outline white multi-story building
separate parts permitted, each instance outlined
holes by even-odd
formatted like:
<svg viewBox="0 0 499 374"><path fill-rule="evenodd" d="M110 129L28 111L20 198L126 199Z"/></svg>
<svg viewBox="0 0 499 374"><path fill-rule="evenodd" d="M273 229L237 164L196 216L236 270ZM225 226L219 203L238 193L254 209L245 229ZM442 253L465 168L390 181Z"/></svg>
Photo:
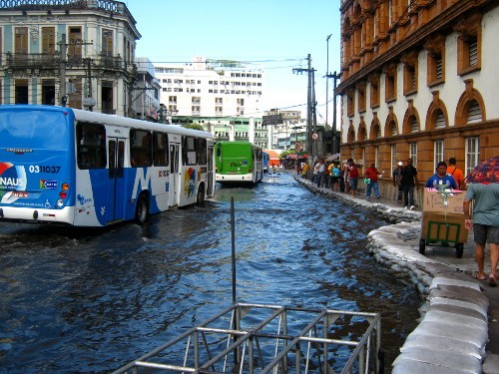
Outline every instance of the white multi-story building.
<svg viewBox="0 0 499 374"><path fill-rule="evenodd" d="M155 64L156 76L160 82L162 88L160 98L160 102L166 106L170 114L174 117L191 117L195 119L201 117L243 117L248 118L261 117L260 106L263 87L263 70L247 68L241 63L235 61L219 60L208 60L197 56L191 63L181 65L177 64L165 64L161 63Z"/></svg>
<svg viewBox="0 0 499 374"><path fill-rule="evenodd" d="M74 108L90 107L95 111L124 115L131 114L132 89L135 79L134 55L136 42L140 37L135 20L123 2L110 0L93 0L83 1L61 0L30 0L28 1L1 1L0 6L0 104L65 104Z"/></svg>

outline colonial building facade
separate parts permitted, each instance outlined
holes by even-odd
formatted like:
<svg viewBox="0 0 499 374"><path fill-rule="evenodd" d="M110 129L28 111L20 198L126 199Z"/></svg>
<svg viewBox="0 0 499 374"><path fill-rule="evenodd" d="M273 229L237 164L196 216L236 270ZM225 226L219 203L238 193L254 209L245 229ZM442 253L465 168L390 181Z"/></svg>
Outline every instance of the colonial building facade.
<svg viewBox="0 0 499 374"><path fill-rule="evenodd" d="M342 138L341 153L342 159L352 158L362 165L373 163L383 172L382 187L385 194L392 194L391 173L398 161L404 161L411 156L418 171L418 178L421 184L434 173L437 162L455 157L459 167L468 173L480 162L499 153L499 107L497 103L499 80L495 62L499 56L496 39L499 34L499 2L490 0L343 0L341 5L342 65L342 81L335 92L342 96Z"/></svg>
<svg viewBox="0 0 499 374"><path fill-rule="evenodd" d="M133 115L132 104L132 93L136 78L136 71L134 63L135 45L140 36L136 28L136 22L123 2L108 0L90 0L84 1L62 0L32 0L28 1L2 1L0 5L0 104L60 104L80 109L87 108L101 112L122 115Z"/></svg>

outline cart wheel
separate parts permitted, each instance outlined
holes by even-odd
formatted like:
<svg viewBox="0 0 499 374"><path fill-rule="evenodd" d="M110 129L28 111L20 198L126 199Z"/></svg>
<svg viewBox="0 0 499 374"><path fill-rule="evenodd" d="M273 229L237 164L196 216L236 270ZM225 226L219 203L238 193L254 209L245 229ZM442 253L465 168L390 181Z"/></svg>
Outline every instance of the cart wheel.
<svg viewBox="0 0 499 374"><path fill-rule="evenodd" d="M426 244L425 239L420 239L419 248L419 253L424 255L425 254L425 250Z"/></svg>
<svg viewBox="0 0 499 374"><path fill-rule="evenodd" d="M463 254L464 247L463 243L458 243L455 245L456 251L456 257L458 258L462 258Z"/></svg>

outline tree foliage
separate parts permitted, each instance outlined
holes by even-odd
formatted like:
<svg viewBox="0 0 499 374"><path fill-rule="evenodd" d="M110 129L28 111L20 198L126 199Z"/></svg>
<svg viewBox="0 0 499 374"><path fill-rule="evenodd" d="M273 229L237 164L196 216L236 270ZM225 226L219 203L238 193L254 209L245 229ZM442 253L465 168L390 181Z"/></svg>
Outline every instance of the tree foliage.
<svg viewBox="0 0 499 374"><path fill-rule="evenodd" d="M197 123L194 123L190 124L184 124L183 127L185 128L192 129L196 130L205 131L202 125L201 125Z"/></svg>

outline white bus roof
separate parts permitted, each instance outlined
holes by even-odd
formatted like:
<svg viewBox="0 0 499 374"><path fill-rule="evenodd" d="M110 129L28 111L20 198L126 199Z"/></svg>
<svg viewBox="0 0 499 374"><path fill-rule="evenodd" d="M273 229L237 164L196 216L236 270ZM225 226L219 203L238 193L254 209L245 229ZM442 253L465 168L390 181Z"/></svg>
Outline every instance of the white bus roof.
<svg viewBox="0 0 499 374"><path fill-rule="evenodd" d="M212 134L208 132L185 128L175 125L162 124L124 117L75 109L71 109L75 115L76 120L94 123L105 123L111 125L139 128L141 129L150 130L166 131L173 134L202 137L207 138L213 138ZM63 108L67 110L71 108Z"/></svg>

